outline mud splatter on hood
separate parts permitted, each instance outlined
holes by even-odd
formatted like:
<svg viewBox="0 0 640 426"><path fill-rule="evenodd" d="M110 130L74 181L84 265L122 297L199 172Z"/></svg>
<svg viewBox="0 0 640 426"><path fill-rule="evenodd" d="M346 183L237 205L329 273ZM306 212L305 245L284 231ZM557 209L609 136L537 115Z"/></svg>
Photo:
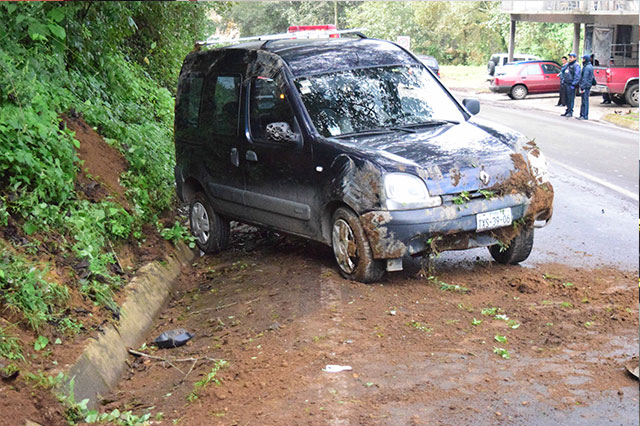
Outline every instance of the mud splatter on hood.
<svg viewBox="0 0 640 426"><path fill-rule="evenodd" d="M474 118L475 119L456 125L445 125L432 128L418 129L415 134L398 131L380 135L355 137L347 140L365 153L388 172L406 172L415 174L423 178L432 195L452 194L492 187L506 180L515 169L511 156L514 152L519 152L524 139L523 135L505 127Z"/></svg>

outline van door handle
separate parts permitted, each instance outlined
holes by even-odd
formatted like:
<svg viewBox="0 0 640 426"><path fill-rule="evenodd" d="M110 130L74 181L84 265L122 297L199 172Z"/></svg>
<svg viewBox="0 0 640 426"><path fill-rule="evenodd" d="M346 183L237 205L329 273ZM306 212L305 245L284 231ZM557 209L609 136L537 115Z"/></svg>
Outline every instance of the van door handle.
<svg viewBox="0 0 640 426"><path fill-rule="evenodd" d="M258 160L257 154L253 151L252 150L248 150L247 152L246 150L245 159L248 161L257 162Z"/></svg>
<svg viewBox="0 0 640 426"><path fill-rule="evenodd" d="M230 154L230 160L233 165L237 167L239 167L239 157L237 148L232 148Z"/></svg>

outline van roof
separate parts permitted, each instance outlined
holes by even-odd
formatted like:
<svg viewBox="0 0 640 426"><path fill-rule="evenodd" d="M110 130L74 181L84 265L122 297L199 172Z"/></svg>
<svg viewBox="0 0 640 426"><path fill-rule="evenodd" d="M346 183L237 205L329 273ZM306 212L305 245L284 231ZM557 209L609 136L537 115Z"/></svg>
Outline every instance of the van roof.
<svg viewBox="0 0 640 426"><path fill-rule="evenodd" d="M340 38L310 39L289 39L265 41L256 41L200 52L206 56L208 52L224 50L267 51L279 56L288 65L295 77L306 75L318 74L356 68L365 68L374 66L407 65L415 64L416 60L406 51L394 43L376 39L362 38L358 39L344 37Z"/></svg>

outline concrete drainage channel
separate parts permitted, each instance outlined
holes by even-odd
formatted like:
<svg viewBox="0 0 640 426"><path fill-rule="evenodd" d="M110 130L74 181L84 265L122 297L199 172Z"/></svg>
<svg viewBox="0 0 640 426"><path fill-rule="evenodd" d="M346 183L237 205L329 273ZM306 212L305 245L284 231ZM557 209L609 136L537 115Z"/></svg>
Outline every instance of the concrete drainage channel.
<svg viewBox="0 0 640 426"><path fill-rule="evenodd" d="M154 320L167 301L183 266L190 264L196 254L184 244L180 243L174 251L165 257L164 261L154 261L143 266L125 288L125 299L118 324L105 327L104 333L96 339L92 339L82 354L68 372L69 379L75 381L73 390L76 401L89 399L88 407L95 408L100 395L104 395L115 387L125 369L129 348L135 348L139 346L151 327Z"/></svg>

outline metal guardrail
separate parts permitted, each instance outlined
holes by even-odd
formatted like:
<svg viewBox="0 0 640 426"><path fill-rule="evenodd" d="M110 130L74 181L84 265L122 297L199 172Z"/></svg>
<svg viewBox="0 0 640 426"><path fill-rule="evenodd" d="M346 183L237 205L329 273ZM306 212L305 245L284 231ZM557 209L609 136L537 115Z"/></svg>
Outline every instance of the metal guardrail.
<svg viewBox="0 0 640 426"><path fill-rule="evenodd" d="M640 0L543 0L541 1L502 1L501 11L511 13L569 13L592 14L609 13L629 15L636 14L640 11Z"/></svg>

